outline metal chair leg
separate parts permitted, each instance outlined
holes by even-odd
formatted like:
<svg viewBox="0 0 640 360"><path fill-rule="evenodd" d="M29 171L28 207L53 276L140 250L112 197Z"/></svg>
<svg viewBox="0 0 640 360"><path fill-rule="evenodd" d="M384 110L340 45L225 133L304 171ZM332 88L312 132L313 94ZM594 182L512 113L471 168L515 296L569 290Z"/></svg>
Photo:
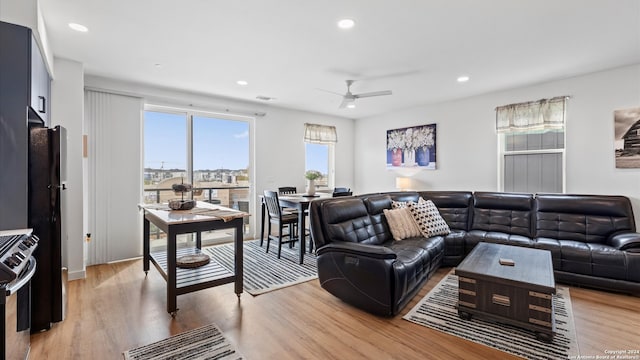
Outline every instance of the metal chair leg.
<svg viewBox="0 0 640 360"><path fill-rule="evenodd" d="M282 233L283 227L280 223L279 227L278 242L278 251L277 258L280 259L281 257L282 239L283 235Z"/></svg>
<svg viewBox="0 0 640 360"><path fill-rule="evenodd" d="M266 249L266 253L270 252L269 251L271 236L271 222L269 222L267 236Z"/></svg>

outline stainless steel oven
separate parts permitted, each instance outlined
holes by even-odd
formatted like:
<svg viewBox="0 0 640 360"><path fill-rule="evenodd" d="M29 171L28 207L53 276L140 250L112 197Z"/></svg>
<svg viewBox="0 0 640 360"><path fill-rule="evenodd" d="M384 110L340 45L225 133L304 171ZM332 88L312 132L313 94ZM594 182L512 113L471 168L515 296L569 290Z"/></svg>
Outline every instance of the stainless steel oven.
<svg viewBox="0 0 640 360"><path fill-rule="evenodd" d="M28 264L23 270L20 276L10 284L3 286L0 296L0 307L2 312L4 312L4 322L1 326L3 344L0 358L10 360L23 360L28 358L30 347L30 337L31 293L30 281L35 273L36 267L36 260L32 257L28 260Z"/></svg>
<svg viewBox="0 0 640 360"><path fill-rule="evenodd" d="M31 310L31 280L36 272L36 261L32 254L38 245L39 239L31 234L32 229L6 230L0 231L0 360L23 360L28 358L30 347Z"/></svg>

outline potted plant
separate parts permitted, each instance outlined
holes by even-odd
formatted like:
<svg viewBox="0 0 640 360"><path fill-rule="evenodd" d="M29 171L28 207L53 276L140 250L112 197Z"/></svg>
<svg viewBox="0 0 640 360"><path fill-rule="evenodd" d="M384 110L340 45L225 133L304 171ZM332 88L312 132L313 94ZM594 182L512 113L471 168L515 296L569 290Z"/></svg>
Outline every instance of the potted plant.
<svg viewBox="0 0 640 360"><path fill-rule="evenodd" d="M315 180L316 180L322 177L322 173L320 171L316 170L309 170L305 172L305 177L308 181L309 179L307 190L307 195L311 196L315 195Z"/></svg>

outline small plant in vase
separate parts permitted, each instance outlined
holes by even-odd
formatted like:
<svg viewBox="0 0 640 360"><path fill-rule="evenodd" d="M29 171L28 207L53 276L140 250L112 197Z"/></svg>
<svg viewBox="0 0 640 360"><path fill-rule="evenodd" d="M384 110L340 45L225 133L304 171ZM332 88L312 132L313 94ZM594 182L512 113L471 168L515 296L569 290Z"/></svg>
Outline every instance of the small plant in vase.
<svg viewBox="0 0 640 360"><path fill-rule="evenodd" d="M305 174L305 178L308 180L307 195L311 196L315 195L315 180L319 179L322 177L322 173L316 170L307 170Z"/></svg>

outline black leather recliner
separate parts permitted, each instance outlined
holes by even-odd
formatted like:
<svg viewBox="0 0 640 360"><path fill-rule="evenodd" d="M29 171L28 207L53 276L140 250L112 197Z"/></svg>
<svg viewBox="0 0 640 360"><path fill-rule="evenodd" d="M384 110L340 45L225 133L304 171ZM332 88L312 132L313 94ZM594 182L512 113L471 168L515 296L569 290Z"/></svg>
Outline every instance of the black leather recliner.
<svg viewBox="0 0 640 360"><path fill-rule="evenodd" d="M394 242L382 210L391 208L391 197L387 195L373 195L373 196L326 199L313 201L310 206L311 234L317 249L318 273L322 287L344 301L371 313L382 315L395 315L410 301L415 294L436 270L441 266L444 253L444 238L440 236L431 238L419 237Z"/></svg>

